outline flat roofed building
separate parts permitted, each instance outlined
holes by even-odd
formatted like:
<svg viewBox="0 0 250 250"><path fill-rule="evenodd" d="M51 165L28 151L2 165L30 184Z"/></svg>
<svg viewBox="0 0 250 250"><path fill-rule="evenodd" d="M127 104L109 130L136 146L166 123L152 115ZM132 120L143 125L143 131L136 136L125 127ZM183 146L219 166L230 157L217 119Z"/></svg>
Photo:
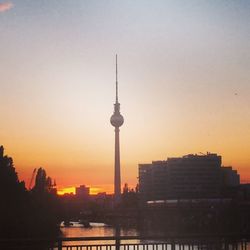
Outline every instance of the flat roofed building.
<svg viewBox="0 0 250 250"><path fill-rule="evenodd" d="M208 153L205 155L195 155L191 154L181 157L173 158L169 158L165 161L154 161L150 164L139 164L139 191L143 200L155 200L178 199L199 199L204 198L209 199L220 198L222 186L225 184L225 175L229 180L226 181L230 185L237 183L237 171L228 169L224 170L221 166L221 156L214 154Z"/></svg>
<svg viewBox="0 0 250 250"><path fill-rule="evenodd" d="M190 198L218 198L220 195L220 190L221 176L220 171L221 161L221 157L215 154L209 154L205 155L188 155L181 158L170 158L167 160L168 178L168 182L167 186L169 187L168 198L177 198L181 199Z"/></svg>
<svg viewBox="0 0 250 250"><path fill-rule="evenodd" d="M235 169L234 171L231 166L224 166L220 169L222 170L223 182L224 186L227 187L236 187L240 185L240 176Z"/></svg>
<svg viewBox="0 0 250 250"><path fill-rule="evenodd" d="M166 196L166 191L167 193L166 186L166 175L167 177L166 171L166 167L163 162L154 162L151 164L139 164L139 191L143 197L147 198L147 200L159 200Z"/></svg>
<svg viewBox="0 0 250 250"><path fill-rule="evenodd" d="M88 199L90 195L90 188L84 185L79 186L81 187L76 187L76 197L80 198L81 199Z"/></svg>

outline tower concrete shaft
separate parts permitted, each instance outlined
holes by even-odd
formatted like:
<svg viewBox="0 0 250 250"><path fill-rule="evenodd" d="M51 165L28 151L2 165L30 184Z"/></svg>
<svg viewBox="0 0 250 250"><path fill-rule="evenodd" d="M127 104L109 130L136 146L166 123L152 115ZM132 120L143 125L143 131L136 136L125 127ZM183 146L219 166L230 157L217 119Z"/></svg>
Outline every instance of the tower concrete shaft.
<svg viewBox="0 0 250 250"><path fill-rule="evenodd" d="M114 179L114 194L115 202L119 202L121 194L121 181L120 164L120 152L119 135L119 127L116 127L115 130L115 154Z"/></svg>

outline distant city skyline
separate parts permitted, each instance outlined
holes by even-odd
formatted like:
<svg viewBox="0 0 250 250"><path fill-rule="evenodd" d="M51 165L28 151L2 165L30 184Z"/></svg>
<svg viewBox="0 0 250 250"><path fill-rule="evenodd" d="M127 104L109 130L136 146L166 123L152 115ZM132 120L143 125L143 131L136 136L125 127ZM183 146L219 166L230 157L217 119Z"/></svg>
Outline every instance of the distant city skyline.
<svg viewBox="0 0 250 250"><path fill-rule="evenodd" d="M0 142L5 148L7 154L12 156L20 179L29 184L33 169L42 166L51 177L56 179L59 188L71 188L83 184L101 191L113 192L113 133L109 121L114 91L114 54L119 54L120 76L120 100L122 104L122 114L127 118L121 133L122 176L121 185L135 186L137 182L139 163L149 162L153 159L162 159L189 154L213 152L223 156L223 165L231 166L239 172L242 181L250 181L250 157L249 153L250 143L250 31L250 2L242 0L236 1L161 0L113 1L82 0L68 1L17 0L9 1L0 0L0 56L1 60L0 75Z"/></svg>

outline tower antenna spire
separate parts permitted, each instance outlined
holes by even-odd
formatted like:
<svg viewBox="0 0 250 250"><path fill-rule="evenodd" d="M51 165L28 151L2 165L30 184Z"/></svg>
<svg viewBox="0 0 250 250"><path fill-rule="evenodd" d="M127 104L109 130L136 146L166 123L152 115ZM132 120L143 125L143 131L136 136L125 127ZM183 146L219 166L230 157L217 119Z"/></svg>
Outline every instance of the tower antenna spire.
<svg viewBox="0 0 250 250"><path fill-rule="evenodd" d="M116 103L118 103L118 73L117 60L117 53L116 55Z"/></svg>

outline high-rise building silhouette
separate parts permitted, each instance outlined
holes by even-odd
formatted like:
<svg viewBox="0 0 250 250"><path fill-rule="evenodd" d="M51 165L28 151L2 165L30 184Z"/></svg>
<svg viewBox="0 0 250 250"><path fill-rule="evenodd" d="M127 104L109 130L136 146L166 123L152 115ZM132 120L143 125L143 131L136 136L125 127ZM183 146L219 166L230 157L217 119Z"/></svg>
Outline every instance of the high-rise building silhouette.
<svg viewBox="0 0 250 250"><path fill-rule="evenodd" d="M191 154L181 157L168 158L166 161L154 161L150 164L139 164L139 190L141 197L144 201L180 199L206 199L221 198L228 189L239 186L240 184L240 177L237 172L230 167L225 167L221 166L221 156L216 154L208 153L204 155Z"/></svg>
<svg viewBox="0 0 250 250"><path fill-rule="evenodd" d="M121 194L121 182L120 163L120 154L119 135L119 127L123 125L124 120L123 116L120 113L120 104L118 101L118 79L117 60L117 54L116 57L116 97L114 107L114 112L110 119L111 124L115 127L115 153L114 172L114 201L116 205L119 202Z"/></svg>

